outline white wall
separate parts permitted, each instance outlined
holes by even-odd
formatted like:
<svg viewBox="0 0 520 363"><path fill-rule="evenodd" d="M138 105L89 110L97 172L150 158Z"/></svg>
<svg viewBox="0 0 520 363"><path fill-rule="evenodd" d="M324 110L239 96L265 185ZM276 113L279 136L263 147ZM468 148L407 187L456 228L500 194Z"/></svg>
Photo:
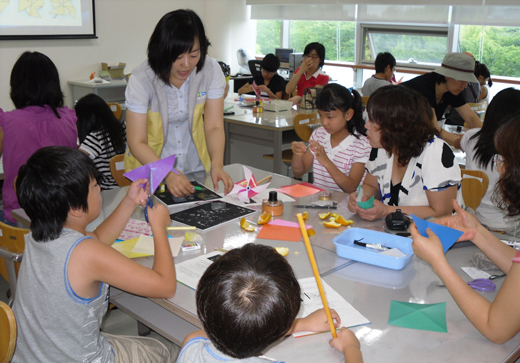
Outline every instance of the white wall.
<svg viewBox="0 0 520 363"><path fill-rule="evenodd" d="M66 104L72 107L67 80L87 79L92 72L100 70L100 62L114 63L127 62L125 73L129 73L136 66L145 59L148 40L158 20L167 12L181 8L189 8L197 12L203 21L207 35L213 45L209 50L210 55L231 65L233 73L238 69L236 50L241 47L246 47L254 53L256 37L256 26L254 21L248 21L249 13L244 0L96 0L95 7L97 39L81 40L44 40L0 41L0 108L6 111L14 108L9 96L9 80L12 67L20 55L26 50L44 53L55 63L59 71Z"/></svg>

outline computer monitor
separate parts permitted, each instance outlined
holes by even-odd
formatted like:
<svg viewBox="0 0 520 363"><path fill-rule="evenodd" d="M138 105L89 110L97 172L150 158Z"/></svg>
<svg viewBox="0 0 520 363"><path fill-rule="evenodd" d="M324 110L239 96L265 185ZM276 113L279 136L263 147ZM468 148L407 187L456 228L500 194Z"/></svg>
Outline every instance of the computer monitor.
<svg viewBox="0 0 520 363"><path fill-rule="evenodd" d="M288 69L289 67L289 58L291 53L295 53L293 48L276 48L275 51L275 55L279 58L280 62L280 68L283 69Z"/></svg>

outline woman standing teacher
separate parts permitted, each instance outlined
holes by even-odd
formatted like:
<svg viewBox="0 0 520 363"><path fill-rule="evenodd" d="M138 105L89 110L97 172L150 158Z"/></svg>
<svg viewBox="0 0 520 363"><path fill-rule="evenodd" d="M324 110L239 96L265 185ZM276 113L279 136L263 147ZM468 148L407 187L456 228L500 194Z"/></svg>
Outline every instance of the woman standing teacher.
<svg viewBox="0 0 520 363"><path fill-rule="evenodd" d="M166 176L165 181L170 192L176 197L190 194L195 190L184 174L200 171L210 172L214 187L217 191L219 181L223 182L226 195L233 189L233 180L223 169L223 160L225 141L223 117L223 97L226 84L223 73L217 61L206 54L210 43L206 37L203 25L197 14L190 10L176 10L163 16L157 25L149 41L148 48L148 59L133 70L126 89L127 127L128 148L124 160L125 170L131 170L139 166L176 154L174 169Z"/></svg>

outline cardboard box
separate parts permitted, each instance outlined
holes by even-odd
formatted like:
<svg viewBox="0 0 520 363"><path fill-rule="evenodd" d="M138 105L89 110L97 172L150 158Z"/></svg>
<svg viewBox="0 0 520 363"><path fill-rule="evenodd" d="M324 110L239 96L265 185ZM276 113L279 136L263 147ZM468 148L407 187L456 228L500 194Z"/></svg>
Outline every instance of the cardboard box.
<svg viewBox="0 0 520 363"><path fill-rule="evenodd" d="M102 71L108 71L109 74L112 79L123 79L124 77L124 69L126 65L126 63L121 63L121 62L116 66L110 66L109 67L107 63L101 63Z"/></svg>

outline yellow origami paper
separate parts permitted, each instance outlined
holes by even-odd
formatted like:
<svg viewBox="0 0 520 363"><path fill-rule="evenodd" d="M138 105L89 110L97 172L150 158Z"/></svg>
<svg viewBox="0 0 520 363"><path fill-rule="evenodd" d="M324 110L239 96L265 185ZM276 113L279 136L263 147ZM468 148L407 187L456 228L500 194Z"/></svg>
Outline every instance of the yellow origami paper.
<svg viewBox="0 0 520 363"><path fill-rule="evenodd" d="M40 9L44 4L44 0L19 0L19 4L18 11L20 12L25 10L30 16L41 18L40 14L38 13L38 9Z"/></svg>
<svg viewBox="0 0 520 363"><path fill-rule="evenodd" d="M51 14L64 15L71 15L72 18L75 18L75 8L71 1L69 0L51 0L51 4L52 6L55 10L51 11Z"/></svg>

